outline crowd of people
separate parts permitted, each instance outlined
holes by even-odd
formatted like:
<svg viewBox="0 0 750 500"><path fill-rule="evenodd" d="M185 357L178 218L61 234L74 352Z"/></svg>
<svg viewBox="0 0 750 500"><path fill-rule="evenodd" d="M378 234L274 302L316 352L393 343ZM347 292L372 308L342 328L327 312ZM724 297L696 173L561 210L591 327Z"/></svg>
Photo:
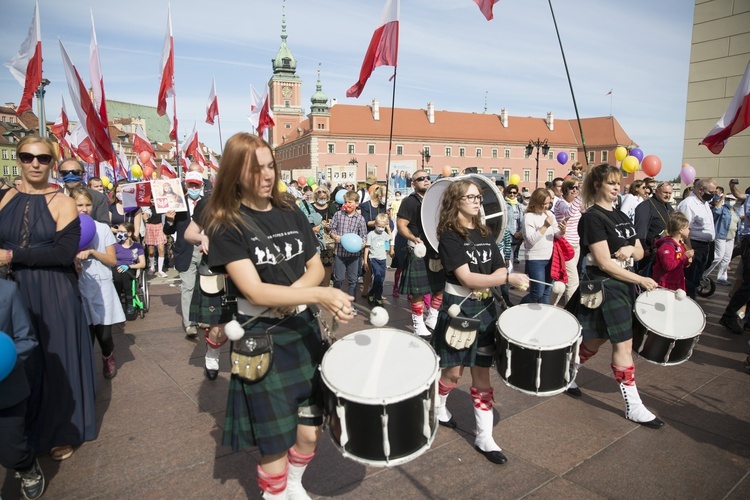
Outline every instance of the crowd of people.
<svg viewBox="0 0 750 500"><path fill-rule="evenodd" d="M182 211L157 212L156 207L124 207L121 182L109 193L95 176L84 186L84 168L75 158L59 162L51 140L29 135L17 144L20 181L0 191L0 294L12 306L0 321L0 329L13 336L18 356L16 368L0 385L0 464L18 474L24 498L39 498L45 489L44 476L36 457L47 452L55 460L67 460L82 443L97 438L94 404L97 382L94 346L99 343L105 380L117 376L112 326L134 319L138 273L164 276L170 266L179 272L181 328L189 339L205 334L205 378L217 379L221 347L232 338L232 367L222 442L235 450L256 446L260 455L256 477L265 498L307 498L301 479L317 448L325 409L319 366L327 344L318 320L321 308L338 324L353 320L356 301L364 298L371 307L384 305L387 265L395 270L392 297L407 296L414 334L430 344L439 357L440 370L435 408L439 425L456 429L457 421L448 409L448 397L468 367L470 373L476 450L496 465L508 461L493 435L494 392L489 373L497 358L495 325L501 312L512 305L508 287L527 290L520 303L564 307L580 321L583 339L567 394L581 397L574 375L607 341L612 344L611 367L623 397L626 419L657 430L665 423L645 407L637 391L633 355L633 308L637 293L662 287L695 295L703 277L716 270L718 284L735 287L720 324L737 334L750 330L738 314L750 299L750 213L745 213L750 187L743 195L733 180L726 195L711 178L696 181L691 192L674 209L672 184L647 178L621 190L621 169L607 164L592 166L586 173L578 162L567 175L530 192L499 181L496 188L506 208L503 234L493 234L480 215L486 188L469 176L455 178L442 194L436 233L438 248L431 247L422 221L422 205L433 180L426 170L413 171L406 186L395 172L390 187L369 176L361 187L349 179L338 185L285 185L269 144L256 136L241 132L228 139L213 183L204 178L201 165L193 164L183 178ZM579 282L598 282L607 299L596 306L583 304ZM83 246L81 214L95 220L93 238ZM743 256L730 282L729 267L735 254ZM61 187L49 183L55 164ZM274 357L262 370L264 356Z"/></svg>

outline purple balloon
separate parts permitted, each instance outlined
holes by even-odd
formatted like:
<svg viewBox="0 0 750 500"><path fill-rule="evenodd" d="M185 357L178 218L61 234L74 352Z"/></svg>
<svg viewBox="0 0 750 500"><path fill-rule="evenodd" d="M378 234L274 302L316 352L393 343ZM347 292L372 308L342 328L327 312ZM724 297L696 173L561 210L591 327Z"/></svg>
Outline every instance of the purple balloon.
<svg viewBox="0 0 750 500"><path fill-rule="evenodd" d="M642 161L644 156L643 151L638 148L636 148L630 151L630 155L635 157L638 159L639 165Z"/></svg>
<svg viewBox="0 0 750 500"><path fill-rule="evenodd" d="M81 226L81 236L79 241L78 250L80 251L86 249L94 239L96 232L96 228L94 220L89 216L85 214L79 214L79 218Z"/></svg>
<svg viewBox="0 0 750 500"><path fill-rule="evenodd" d="M563 151L562 151L557 154L557 161L562 165L563 165L568 162L569 157L567 153Z"/></svg>
<svg viewBox="0 0 750 500"><path fill-rule="evenodd" d="M683 183L687 185L691 184L695 180L696 172L694 168L690 165L685 165L682 169L680 173L680 177Z"/></svg>

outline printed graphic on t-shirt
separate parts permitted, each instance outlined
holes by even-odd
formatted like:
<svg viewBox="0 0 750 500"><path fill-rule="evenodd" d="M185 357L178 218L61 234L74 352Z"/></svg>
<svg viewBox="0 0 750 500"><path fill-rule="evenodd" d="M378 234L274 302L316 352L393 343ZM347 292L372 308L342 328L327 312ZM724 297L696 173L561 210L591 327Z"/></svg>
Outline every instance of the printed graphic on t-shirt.
<svg viewBox="0 0 750 500"><path fill-rule="evenodd" d="M255 237L251 238L252 242L258 245L254 248L255 264L258 265L266 264L271 265L277 265L282 259L288 261L297 256L304 253L304 246L302 240L298 237L299 233L296 229L288 232L271 235L269 239L273 242L273 251L269 248L260 244L259 240ZM284 249L282 250L273 240L280 240L279 243L283 243ZM279 254L282 254L278 259Z"/></svg>
<svg viewBox="0 0 750 500"><path fill-rule="evenodd" d="M622 239L628 240L636 235L635 229L631 222L622 222L615 225L615 229L619 237L624 238Z"/></svg>
<svg viewBox="0 0 750 500"><path fill-rule="evenodd" d="M492 261L492 253L487 243L480 243L476 244L469 242L465 244L465 251L471 264L475 265L487 263ZM485 248L480 248L478 247L487 247Z"/></svg>

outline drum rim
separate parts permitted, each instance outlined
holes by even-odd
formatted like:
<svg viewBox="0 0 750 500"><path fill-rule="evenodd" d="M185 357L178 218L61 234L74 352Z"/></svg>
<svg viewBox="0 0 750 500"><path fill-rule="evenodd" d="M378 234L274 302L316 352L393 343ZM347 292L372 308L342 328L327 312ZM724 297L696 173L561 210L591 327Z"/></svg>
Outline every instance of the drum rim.
<svg viewBox="0 0 750 500"><path fill-rule="evenodd" d="M526 348L543 351L551 351L556 350L573 345L579 340L582 334L582 327L576 316L564 309L548 304L519 304L504 311L496 321L496 329L500 334L504 338L516 345ZM572 342L557 344L553 346L548 346L544 349L541 349L537 346L518 341L507 336L505 331L500 328L500 321L503 315L517 307L522 307L523 305L525 310L531 307L529 306L544 306L552 308L556 311L563 312L572 318L578 326L578 332L573 339Z"/></svg>
<svg viewBox="0 0 750 500"><path fill-rule="evenodd" d="M706 324L706 313L695 300L687 296L685 296L682 300L688 300L696 306L700 312L702 317L702 323L699 329L690 336L678 337L671 334L664 333L645 323L641 318L638 312L638 301L646 297L646 293L643 293L637 297L633 305L633 314L638 322L648 331L656 334L662 337L674 340L688 340L693 339L704 331ZM676 291L663 288L659 288L650 293L656 292L676 294Z"/></svg>
<svg viewBox="0 0 750 500"><path fill-rule="evenodd" d="M432 432L426 443L418 449L406 456L395 459L387 460L375 460L363 458L353 454L340 445L335 439L331 439L334 445L344 457L369 466L378 467L392 467L402 465L411 461L419 457L429 450L437 434L437 412L434 412L434 422L432 428Z"/></svg>

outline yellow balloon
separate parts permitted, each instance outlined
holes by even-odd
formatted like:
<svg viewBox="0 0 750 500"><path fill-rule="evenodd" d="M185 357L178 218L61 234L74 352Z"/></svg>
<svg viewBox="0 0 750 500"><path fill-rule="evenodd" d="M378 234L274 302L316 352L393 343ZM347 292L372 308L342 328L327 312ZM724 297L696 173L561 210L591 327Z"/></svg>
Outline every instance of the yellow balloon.
<svg viewBox="0 0 750 500"><path fill-rule="evenodd" d="M629 173L634 173L638 169L639 163L637 158L633 156L627 156L622 162L622 169Z"/></svg>
<svg viewBox="0 0 750 500"><path fill-rule="evenodd" d="M100 178L103 186L105 187L110 183L110 179L105 175L101 175Z"/></svg>
<svg viewBox="0 0 750 500"><path fill-rule="evenodd" d="M318 185L317 184L313 184L311 187L312 190L314 191L318 189Z"/></svg>
<svg viewBox="0 0 750 500"><path fill-rule="evenodd" d="M287 185L281 180L279 180L278 185L278 191L281 193L283 193L287 191Z"/></svg>
<svg viewBox="0 0 750 500"><path fill-rule="evenodd" d="M139 164L134 164L132 165L131 166L131 172L133 177L135 178L139 178L143 175L142 169Z"/></svg>
<svg viewBox="0 0 750 500"><path fill-rule="evenodd" d="M521 181L520 175L516 174L512 174L509 179L509 183L517 186Z"/></svg>
<svg viewBox="0 0 750 500"><path fill-rule="evenodd" d="M615 157L617 160L622 162L628 155L627 149L621 146L616 148L615 153Z"/></svg>

